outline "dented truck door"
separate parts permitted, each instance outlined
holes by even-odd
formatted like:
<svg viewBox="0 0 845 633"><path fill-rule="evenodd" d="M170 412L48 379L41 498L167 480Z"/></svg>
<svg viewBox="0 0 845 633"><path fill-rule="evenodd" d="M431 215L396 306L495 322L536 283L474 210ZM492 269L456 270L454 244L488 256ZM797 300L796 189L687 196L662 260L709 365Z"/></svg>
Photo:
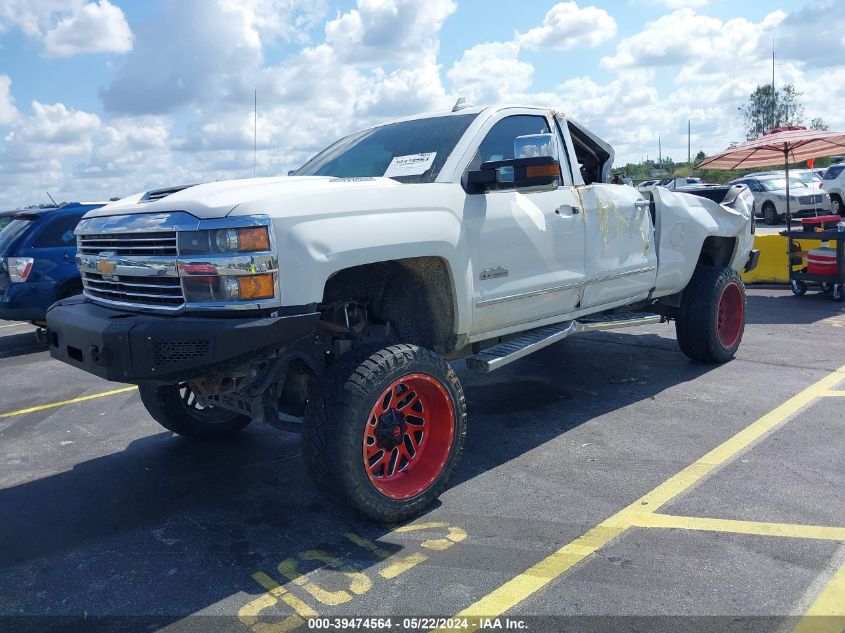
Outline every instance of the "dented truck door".
<svg viewBox="0 0 845 633"><path fill-rule="evenodd" d="M586 234L586 282L582 303L583 307L599 306L622 300L630 301L646 298L654 286L657 272L657 258L654 243L654 228L648 202L632 186L595 183L577 188L584 210Z"/></svg>
<svg viewBox="0 0 845 633"><path fill-rule="evenodd" d="M498 331L516 325L562 315L577 309L584 278L584 225L569 175L564 173L559 187L551 191L522 191L506 188L468 197L464 213L465 226L477 236L469 242L475 245L471 257L475 278L475 302L473 333ZM550 133L549 119L534 112L530 114L513 114L493 120L479 132L481 141L467 169L476 169L482 161L512 159L514 138L523 134Z"/></svg>

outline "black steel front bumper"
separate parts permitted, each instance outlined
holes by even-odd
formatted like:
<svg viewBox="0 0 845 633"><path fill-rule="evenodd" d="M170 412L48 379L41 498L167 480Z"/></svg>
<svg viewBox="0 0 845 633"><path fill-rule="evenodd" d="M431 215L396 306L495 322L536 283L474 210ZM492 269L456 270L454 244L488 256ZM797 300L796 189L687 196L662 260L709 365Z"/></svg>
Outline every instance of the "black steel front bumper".
<svg viewBox="0 0 845 633"><path fill-rule="evenodd" d="M96 305L80 295L59 302L50 307L47 314L48 338L52 357L111 381L132 383L153 382L176 382L221 370L247 359L262 350L286 347L310 333L319 317L312 306L295 308L295 313L286 316L242 318L201 317L185 315L166 316L132 313Z"/></svg>

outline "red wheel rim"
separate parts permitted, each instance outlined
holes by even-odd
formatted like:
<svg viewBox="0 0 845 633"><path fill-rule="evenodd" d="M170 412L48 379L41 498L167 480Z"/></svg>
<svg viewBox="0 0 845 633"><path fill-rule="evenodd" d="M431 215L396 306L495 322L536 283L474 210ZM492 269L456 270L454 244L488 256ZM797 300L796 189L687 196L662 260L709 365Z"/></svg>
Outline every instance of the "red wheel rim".
<svg viewBox="0 0 845 633"><path fill-rule="evenodd" d="M744 303L743 294L740 287L737 283L730 283L724 289L720 298L717 314L717 331L720 343L726 348L730 348L739 340L744 322Z"/></svg>
<svg viewBox="0 0 845 633"><path fill-rule="evenodd" d="M445 387L437 380L427 374L408 374L391 383L382 393L370 411L364 431L363 446L363 458L365 470L373 486L387 497L399 500L409 499L420 494L433 484L442 471L450 454L455 432L454 411L451 397Z"/></svg>

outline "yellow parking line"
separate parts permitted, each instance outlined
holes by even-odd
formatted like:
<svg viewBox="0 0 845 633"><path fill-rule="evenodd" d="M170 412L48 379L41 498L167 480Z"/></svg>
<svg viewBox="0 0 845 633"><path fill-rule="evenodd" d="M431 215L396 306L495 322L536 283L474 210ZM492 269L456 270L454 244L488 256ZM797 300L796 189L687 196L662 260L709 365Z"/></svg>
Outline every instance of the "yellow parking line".
<svg viewBox="0 0 845 633"><path fill-rule="evenodd" d="M845 527L836 527L734 520L699 517L667 515L663 514L646 512L633 515L630 520L633 527L679 529L723 532L754 535L840 541L845 541Z"/></svg>
<svg viewBox="0 0 845 633"><path fill-rule="evenodd" d="M839 390L829 390L822 394L820 394L824 397L845 397L845 391Z"/></svg>
<svg viewBox="0 0 845 633"><path fill-rule="evenodd" d="M695 485L706 476L780 426L810 403L838 385L845 377L845 365L822 378L736 434L642 497L541 561L516 576L457 614L457 618L498 617L542 588L634 525L633 518L645 512L653 512Z"/></svg>
<svg viewBox="0 0 845 633"><path fill-rule="evenodd" d="M0 419L26 414L48 409L90 400L133 391L137 389L137 385L78 397L62 401L41 405L0 414Z"/></svg>
<svg viewBox="0 0 845 633"><path fill-rule="evenodd" d="M794 630L794 633L842 633L845 629L845 564L835 574L816 599Z"/></svg>

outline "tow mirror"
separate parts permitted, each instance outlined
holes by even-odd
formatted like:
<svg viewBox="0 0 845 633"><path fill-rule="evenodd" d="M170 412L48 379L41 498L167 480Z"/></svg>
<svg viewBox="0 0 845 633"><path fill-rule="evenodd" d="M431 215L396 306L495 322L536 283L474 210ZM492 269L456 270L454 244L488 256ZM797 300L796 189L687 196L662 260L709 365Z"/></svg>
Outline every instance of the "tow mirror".
<svg viewBox="0 0 845 633"><path fill-rule="evenodd" d="M472 193L481 193L491 190L516 188L520 190L545 191L557 189L560 182L560 165L558 157L558 144L555 135L547 133L518 136L514 140L514 154L516 158L482 163L479 169L467 173L467 192Z"/></svg>
<svg viewBox="0 0 845 633"><path fill-rule="evenodd" d="M480 169L467 172L467 189L469 193L483 193L489 190L506 189L516 188L520 190L541 191L550 191L555 189L559 186L560 178L560 163L556 158L549 156L541 156L528 158L520 158L498 161L489 161L481 164Z"/></svg>

